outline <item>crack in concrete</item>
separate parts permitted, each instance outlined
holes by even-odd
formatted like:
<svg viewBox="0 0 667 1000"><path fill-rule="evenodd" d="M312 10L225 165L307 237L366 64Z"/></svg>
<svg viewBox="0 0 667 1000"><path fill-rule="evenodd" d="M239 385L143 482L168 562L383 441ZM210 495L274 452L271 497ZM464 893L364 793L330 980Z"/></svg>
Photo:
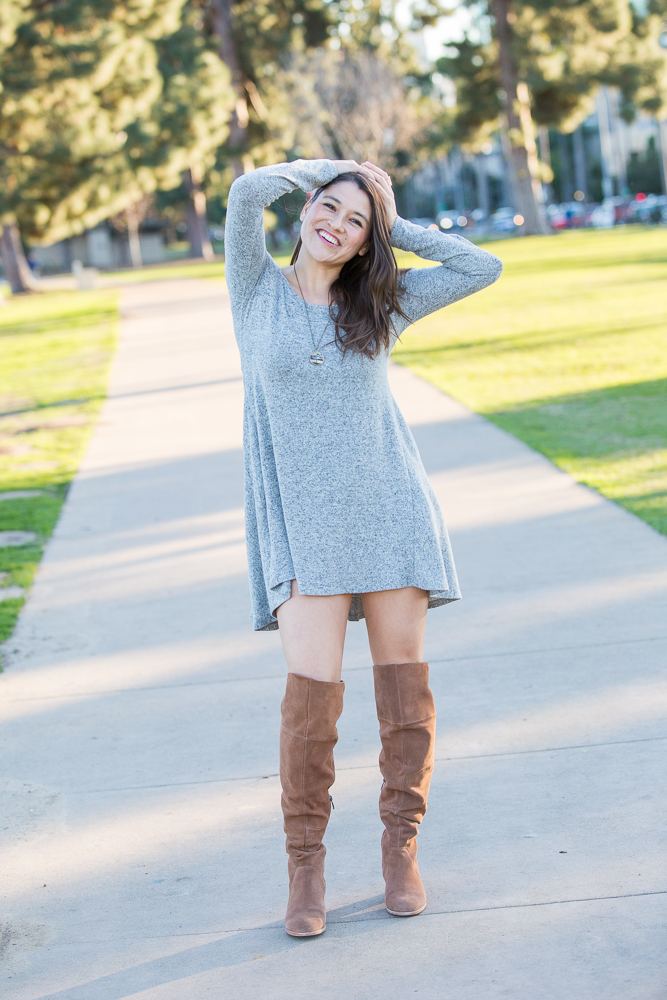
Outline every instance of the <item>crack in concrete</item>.
<svg viewBox="0 0 667 1000"><path fill-rule="evenodd" d="M667 740L667 735L662 736L586 744L579 744L556 747L539 748L528 750L502 751L494 753L435 758L436 763L492 758L498 757L561 752L572 750L610 747L631 744L648 743ZM279 777L278 772L267 774L173 782L94 789L72 789L66 793L72 795L95 794L165 788L184 787L197 785L247 781L259 781ZM374 769L378 767L377 763L364 765L336 766L337 772L342 772Z"/></svg>

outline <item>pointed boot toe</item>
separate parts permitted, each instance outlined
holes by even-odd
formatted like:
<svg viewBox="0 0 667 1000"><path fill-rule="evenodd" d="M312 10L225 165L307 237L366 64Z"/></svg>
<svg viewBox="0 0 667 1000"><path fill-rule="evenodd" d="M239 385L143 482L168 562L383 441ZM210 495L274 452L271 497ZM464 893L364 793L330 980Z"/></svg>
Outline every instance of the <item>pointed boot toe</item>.
<svg viewBox="0 0 667 1000"><path fill-rule="evenodd" d="M326 928L325 885L322 868L318 865L296 866L290 865L290 884L289 899L285 919L285 929L287 934L297 937L309 937L321 935Z"/></svg>

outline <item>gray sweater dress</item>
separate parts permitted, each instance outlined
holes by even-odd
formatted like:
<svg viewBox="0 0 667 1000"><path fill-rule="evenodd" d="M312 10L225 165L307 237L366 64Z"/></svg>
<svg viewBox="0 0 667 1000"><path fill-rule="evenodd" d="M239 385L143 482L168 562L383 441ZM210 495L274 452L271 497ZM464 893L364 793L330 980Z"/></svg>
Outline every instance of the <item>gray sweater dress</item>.
<svg viewBox="0 0 667 1000"><path fill-rule="evenodd" d="M229 196L225 235L226 275L243 372L245 395L244 428L246 534L251 595L251 621L256 631L277 629L276 609L290 597L291 580L296 578L300 593L307 595L354 594L348 619L355 621L363 617L360 594L413 586L430 592L430 609L461 598L446 527L412 435L391 394L387 379L388 351L373 360L357 355L343 356L336 344L327 306L304 304L265 248L262 210L280 196L297 188L310 191L336 178L338 168L329 160L299 161L256 169L234 181ZM411 269L404 276L403 309L413 322L494 282L503 268L499 259L462 238L423 228L397 218L392 231L393 246L441 263L439 267ZM313 347L305 310L325 361L319 366L309 362ZM395 317L396 338L409 323Z"/></svg>

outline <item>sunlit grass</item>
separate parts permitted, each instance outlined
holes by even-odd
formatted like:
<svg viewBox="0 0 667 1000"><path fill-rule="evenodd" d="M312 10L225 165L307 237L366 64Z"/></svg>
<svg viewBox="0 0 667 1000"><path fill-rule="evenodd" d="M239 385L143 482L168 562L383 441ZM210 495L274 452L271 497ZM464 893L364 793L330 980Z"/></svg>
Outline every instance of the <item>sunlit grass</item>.
<svg viewBox="0 0 667 1000"><path fill-rule="evenodd" d="M158 280L169 280L183 278L211 278L224 279L225 267L223 260L209 262L198 262L173 264L168 262L134 269L104 272L104 280L124 284Z"/></svg>
<svg viewBox="0 0 667 1000"><path fill-rule="evenodd" d="M506 263L503 275L496 285L418 323L405 334L393 357L542 453L578 479L627 508L667 535L667 230L634 228L605 231L580 231L549 237L501 241L488 247ZM407 255L400 255L404 267L413 262Z"/></svg>
<svg viewBox="0 0 667 1000"><path fill-rule="evenodd" d="M17 547L0 547L0 589L11 586L30 587L45 545L56 523L69 485L77 469L105 394L108 369L115 343L118 309L116 291L51 293L11 299L0 311L0 493L39 489L43 494L32 498L0 500L0 531L28 531L36 533L35 543ZM0 642L10 636L25 598L0 600Z"/></svg>

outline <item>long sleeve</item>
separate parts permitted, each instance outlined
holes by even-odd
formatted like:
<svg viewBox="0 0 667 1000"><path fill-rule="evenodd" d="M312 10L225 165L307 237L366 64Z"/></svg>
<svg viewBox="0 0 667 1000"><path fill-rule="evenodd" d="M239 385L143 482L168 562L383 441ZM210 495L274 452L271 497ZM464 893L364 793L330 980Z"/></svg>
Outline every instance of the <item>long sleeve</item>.
<svg viewBox="0 0 667 1000"><path fill-rule="evenodd" d="M412 252L425 259L440 262L440 266L431 268L411 268L403 277L402 282L405 293L401 300L402 307L412 322L482 289L496 281L502 272L503 265L499 258L475 245L461 236L445 234L438 230L424 228L397 217L392 230L392 244L398 249ZM399 334L409 323L397 317L396 328Z"/></svg>
<svg viewBox="0 0 667 1000"><path fill-rule="evenodd" d="M227 209L225 232L225 247L226 279L233 301L239 302L251 294L261 274L267 258L263 221L263 209L283 195L299 188L308 192L335 179L338 174L337 168L332 161L324 159L300 160L259 168L237 178L231 186Z"/></svg>

